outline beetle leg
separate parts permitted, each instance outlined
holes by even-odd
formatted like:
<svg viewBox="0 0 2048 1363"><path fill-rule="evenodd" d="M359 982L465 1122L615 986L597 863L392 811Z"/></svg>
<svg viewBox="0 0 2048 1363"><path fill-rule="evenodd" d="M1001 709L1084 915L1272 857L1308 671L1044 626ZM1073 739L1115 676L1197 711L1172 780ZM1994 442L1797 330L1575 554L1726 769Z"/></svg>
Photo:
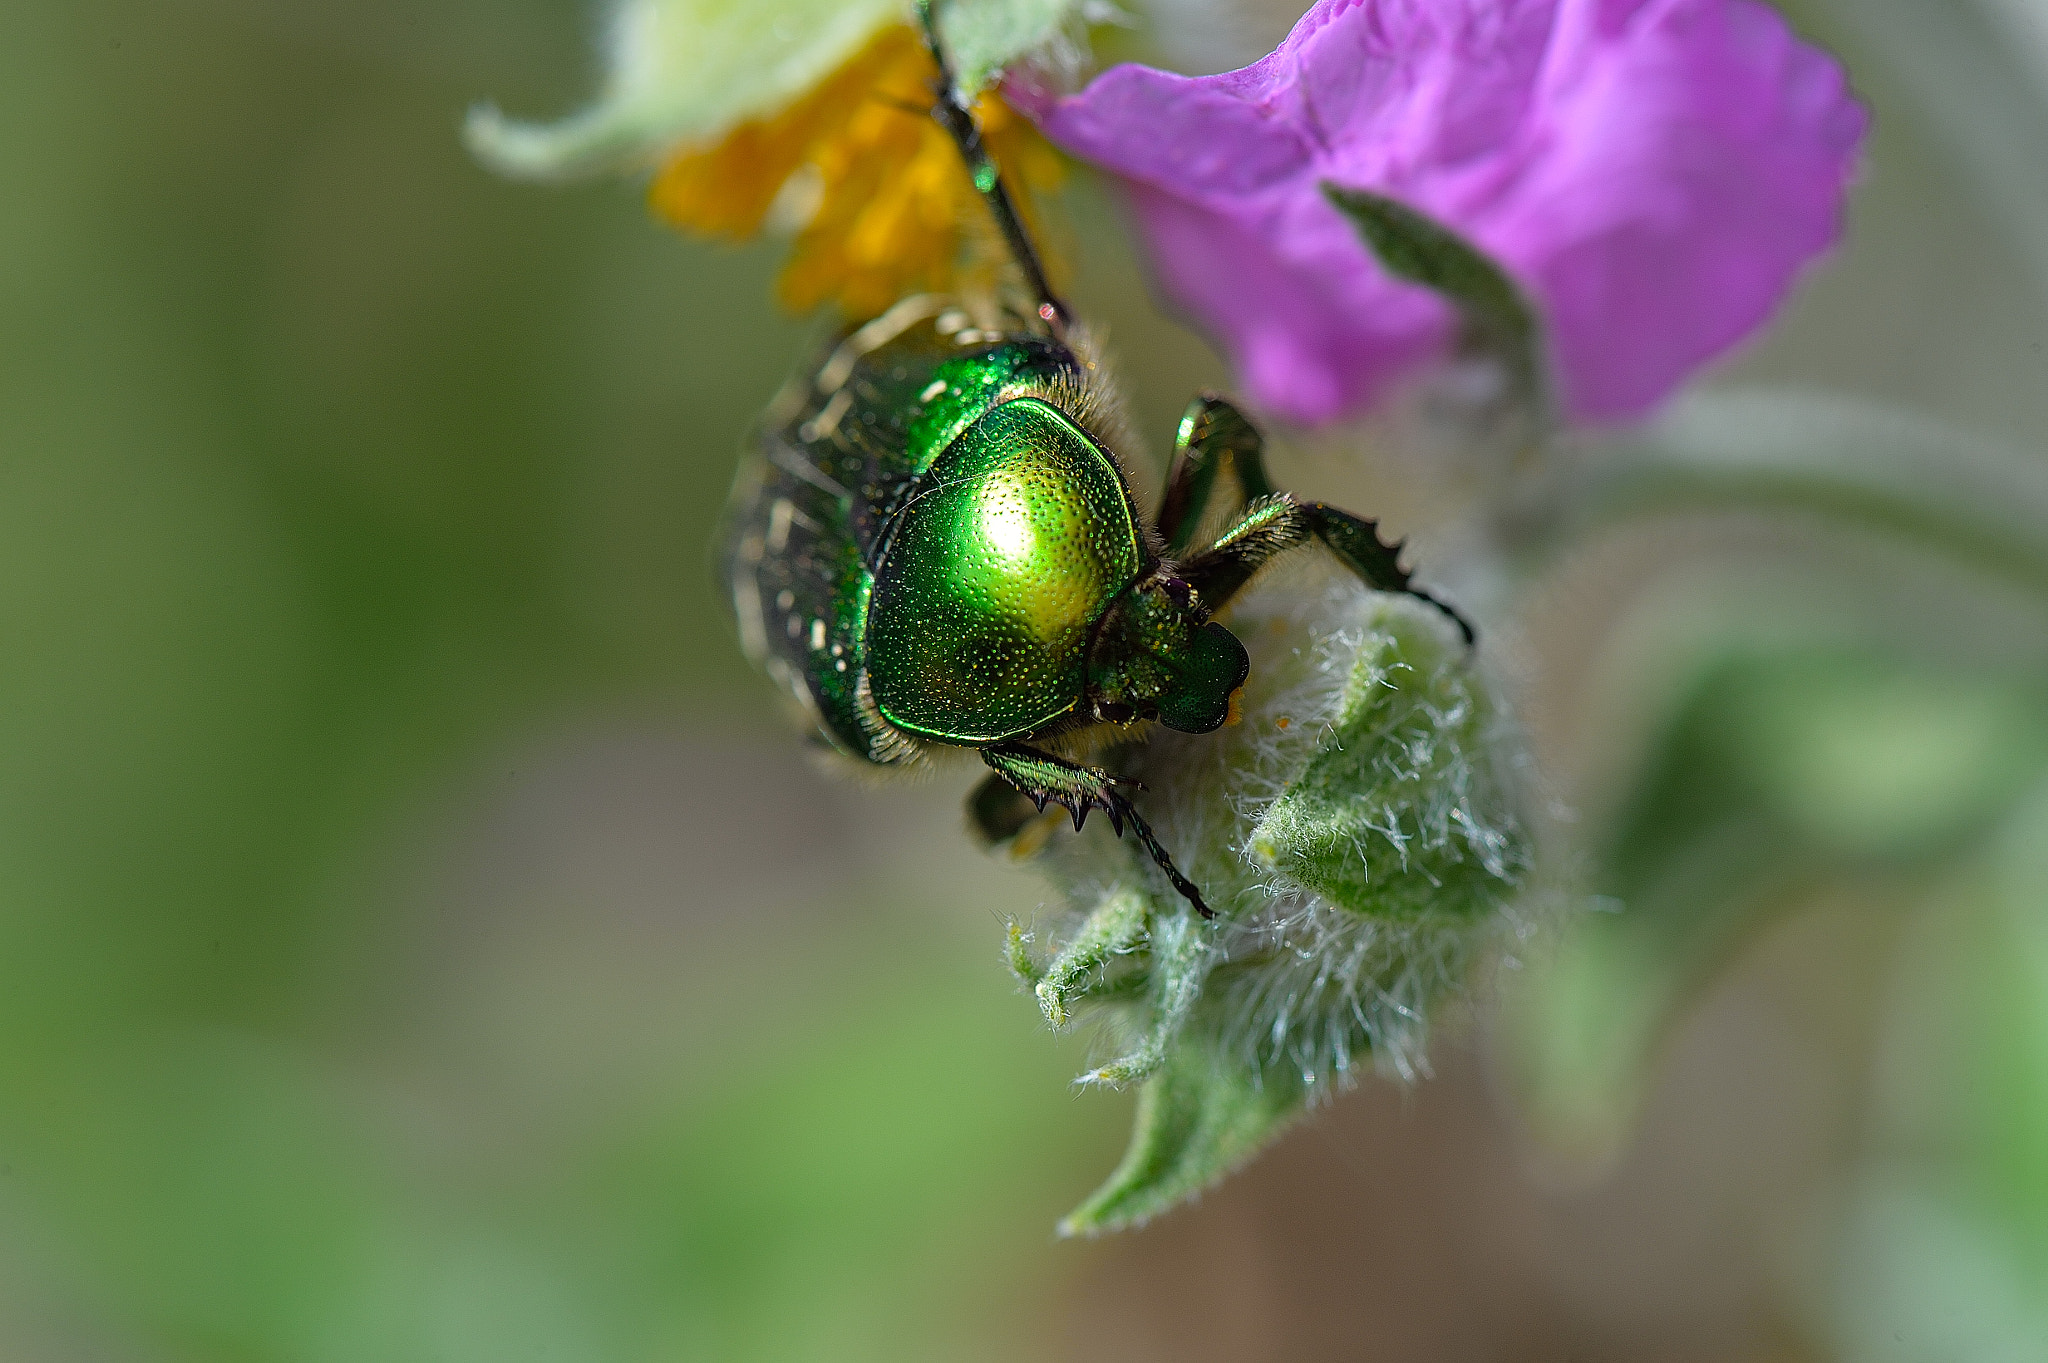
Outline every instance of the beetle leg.
<svg viewBox="0 0 2048 1363"><path fill-rule="evenodd" d="M1183 913L1155 918L1150 931L1151 978L1153 1001L1151 1031L1135 1050L1077 1078L1076 1084L1121 1087L1144 1080L1162 1068L1170 1045L1191 1013L1215 958L1207 934L1199 922Z"/></svg>
<svg viewBox="0 0 2048 1363"><path fill-rule="evenodd" d="M1456 624L1468 645L1475 641L1474 629L1456 609L1412 583L1411 576L1397 561L1402 543L1386 544L1378 538L1376 524L1321 502L1303 502L1290 493L1278 493L1252 504L1212 545L1180 564L1178 573L1200 596L1204 606L1213 612L1226 604L1267 562L1314 539L1322 543L1370 588L1411 595L1439 609Z"/></svg>
<svg viewBox="0 0 2048 1363"><path fill-rule="evenodd" d="M1173 555L1184 554L1207 509L1219 475L1228 472L1239 485L1238 519L1209 546L1184 561L1178 570L1212 612L1226 604L1265 563L1315 537L1368 585L1378 590L1402 592L1427 602L1450 616L1470 646L1475 630L1456 609L1415 585L1397 560L1402 544L1387 545L1378 538L1376 524L1324 503L1300 501L1291 494L1276 493L1263 465L1263 440L1256 428L1226 398L1204 391L1193 400L1183 416L1156 527Z"/></svg>
<svg viewBox="0 0 2048 1363"><path fill-rule="evenodd" d="M1309 543L1313 533L1303 507L1289 494L1282 493L1254 503L1207 548L1180 563L1178 573L1199 595L1203 608L1213 612L1228 604L1250 579L1273 558Z"/></svg>
<svg viewBox="0 0 2048 1363"><path fill-rule="evenodd" d="M1180 422L1167 483L1155 524L1171 555L1184 554L1207 510L1219 474L1227 472L1238 482L1237 507L1270 495L1273 490L1263 467L1262 438L1256 429L1227 399L1206 390L1192 400Z"/></svg>
<svg viewBox="0 0 2048 1363"><path fill-rule="evenodd" d="M1042 810L1030 796L1016 787L1000 774L992 772L970 794L965 805L969 826L982 843L991 848L999 847L1018 837Z"/></svg>
<svg viewBox="0 0 2048 1363"><path fill-rule="evenodd" d="M1411 575L1399 566L1398 557L1403 541L1389 546L1378 538L1376 524L1320 502L1304 503L1314 535L1367 584L1380 590L1399 591L1430 604L1449 617L1459 629L1468 648L1476 642L1476 632L1468 620L1451 605L1412 584Z"/></svg>
<svg viewBox="0 0 2048 1363"><path fill-rule="evenodd" d="M958 146L972 184L989 208L1034 298L1035 311L1057 340L1063 337L1072 316L1051 288L1036 249L995 162L989 152L971 108L962 97L938 29L932 0L918 0L917 11L926 44L939 71L932 116Z"/></svg>
<svg viewBox="0 0 2048 1363"><path fill-rule="evenodd" d="M1133 784L1098 769L1084 767L1018 744L1004 743L980 749L984 762L1037 803L1041 810L1048 803L1057 803L1071 812L1078 831L1090 809L1103 809L1120 837L1127 825L1172 884L1205 918L1214 917L1194 884L1184 877L1143 819L1117 786Z"/></svg>

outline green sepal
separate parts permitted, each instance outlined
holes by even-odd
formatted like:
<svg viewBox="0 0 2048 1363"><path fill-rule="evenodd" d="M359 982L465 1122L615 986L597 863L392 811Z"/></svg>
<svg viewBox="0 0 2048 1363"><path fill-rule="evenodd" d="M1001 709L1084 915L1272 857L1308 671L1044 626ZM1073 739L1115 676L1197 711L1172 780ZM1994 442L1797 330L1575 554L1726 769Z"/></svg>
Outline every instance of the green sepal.
<svg viewBox="0 0 2048 1363"><path fill-rule="evenodd" d="M938 25L961 93L971 97L995 84L1012 62L1056 39L1082 9L1078 0L942 0L938 7Z"/></svg>
<svg viewBox="0 0 2048 1363"><path fill-rule="evenodd" d="M1503 817L1505 794L1485 758L1497 716L1447 626L1424 611L1401 609L1381 612L1346 681L1338 716L1301 772L1267 808L1249 837L1251 855L1258 864L1346 909L1382 919L1413 920L1425 914L1482 916L1492 911L1527 859L1516 825Z"/></svg>
<svg viewBox="0 0 2048 1363"><path fill-rule="evenodd" d="M1088 1236L1131 1228L1203 1192L1266 1146L1302 1111L1307 1093L1300 1076L1284 1068L1253 1071L1203 1038L1186 1036L1174 1047L1164 1067L1140 1087L1133 1137L1122 1162L1101 1187L1059 1224L1062 1236Z"/></svg>
<svg viewBox="0 0 2048 1363"><path fill-rule="evenodd" d="M1484 252L1436 220L1398 201L1367 191L1323 182L1323 195L1352 221L1384 270L1398 279L1429 288L1455 305L1462 319L1464 348L1497 357L1506 366L1514 392L1519 397L1541 399L1546 395L1540 332L1536 312L1518 285Z"/></svg>

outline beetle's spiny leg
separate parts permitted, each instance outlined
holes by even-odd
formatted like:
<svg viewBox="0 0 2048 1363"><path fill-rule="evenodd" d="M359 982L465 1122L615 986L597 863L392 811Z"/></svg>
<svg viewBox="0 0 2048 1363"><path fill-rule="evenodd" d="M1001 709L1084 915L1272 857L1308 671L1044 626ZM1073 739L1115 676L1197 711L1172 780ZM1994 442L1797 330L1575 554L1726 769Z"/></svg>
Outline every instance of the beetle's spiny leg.
<svg viewBox="0 0 2048 1363"><path fill-rule="evenodd" d="M980 749L985 763L1033 798L1042 810L1047 801L1057 802L1075 814L1075 829L1080 830L1088 808L1100 808L1109 814L1119 838L1128 826L1177 891L1205 918L1215 917L1195 885L1180 872L1170 855L1117 786L1132 784L1099 769L1084 767L1015 743L1003 743Z"/></svg>
<svg viewBox="0 0 2048 1363"><path fill-rule="evenodd" d="M1406 594L1434 606L1451 620L1460 632L1464 643L1468 649L1476 647L1477 637L1475 626L1454 606L1425 590L1411 586L1406 589Z"/></svg>
<svg viewBox="0 0 2048 1363"><path fill-rule="evenodd" d="M1173 884L1173 888L1205 918L1214 918L1217 914L1202 897L1202 892L1195 888L1195 882L1180 873L1180 867L1173 865L1173 858L1152 834L1152 826L1137 816L1139 812L1126 804L1123 817L1130 821L1131 829L1152 855L1152 860Z"/></svg>
<svg viewBox="0 0 2048 1363"><path fill-rule="evenodd" d="M1184 553L1207 511L1218 477L1227 474L1237 483L1235 506L1240 507L1271 495L1273 489L1262 465L1263 440L1258 431L1227 399L1206 390L1193 398L1178 427L1173 459L1155 525L1173 555Z"/></svg>
<svg viewBox="0 0 2048 1363"><path fill-rule="evenodd" d="M1179 573L1197 592L1205 609L1213 613L1229 603L1260 569L1273 559L1308 542L1313 532L1301 505L1289 494L1283 493L1252 503L1211 545L1180 564Z"/></svg>
<svg viewBox="0 0 2048 1363"><path fill-rule="evenodd" d="M1399 564L1399 553L1406 541L1388 544L1378 538L1377 524L1321 502L1305 502L1284 491L1249 506L1238 520L1205 549L1178 565L1180 574L1196 589L1208 611L1221 610L1270 560L1305 544L1312 538L1319 541L1370 588L1409 595L1443 612L1457 627L1469 648L1476 642L1476 631L1460 612L1426 590L1413 586L1411 574Z"/></svg>
<svg viewBox="0 0 2048 1363"><path fill-rule="evenodd" d="M1035 821L1030 797L997 773L991 772L968 797L964 810L971 833L986 847L1017 846L1028 826Z"/></svg>
<svg viewBox="0 0 2048 1363"><path fill-rule="evenodd" d="M1399 564L1399 554L1407 541L1403 540L1389 545L1379 539L1376 522L1366 520L1322 502L1303 503L1313 533L1365 582L1381 590L1399 591L1430 604L1449 617L1461 633L1468 648L1476 644L1476 631L1463 615L1442 600L1413 585L1411 574Z"/></svg>
<svg viewBox="0 0 2048 1363"><path fill-rule="evenodd" d="M1047 324L1056 339L1064 339L1072 315L1051 288L1039 256L999 170L988 150L974 115L960 95L953 72L938 31L933 0L918 0L917 9L927 45L939 72L932 115L957 144L973 184L987 204L1031 292L1036 295L1038 317Z"/></svg>
<svg viewBox="0 0 2048 1363"><path fill-rule="evenodd" d="M1178 429L1175 454L1156 526L1174 554L1183 552L1206 510L1218 477L1226 471L1237 480L1241 499L1239 518L1208 547L1187 560L1180 569L1212 612L1222 607L1268 560L1303 543L1310 535L1320 540L1358 576L1374 589L1406 593L1435 607L1453 620L1469 648L1476 643L1476 630L1456 608L1415 585L1398 560L1406 540L1388 544L1378 539L1377 524L1321 502L1308 502L1274 490L1263 466L1263 440L1257 429L1225 397L1204 391L1189 404Z"/></svg>

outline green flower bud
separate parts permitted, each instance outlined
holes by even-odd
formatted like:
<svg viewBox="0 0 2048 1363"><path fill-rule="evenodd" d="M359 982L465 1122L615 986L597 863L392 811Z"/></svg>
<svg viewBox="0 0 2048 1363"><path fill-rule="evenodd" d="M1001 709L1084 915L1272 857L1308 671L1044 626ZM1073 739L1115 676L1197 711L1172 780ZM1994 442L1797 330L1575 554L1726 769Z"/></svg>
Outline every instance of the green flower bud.
<svg viewBox="0 0 2048 1363"><path fill-rule="evenodd" d="M1090 1007L1123 1046L1117 1057L1080 1078L1084 1084L1144 1085L1132 1148L1113 1178L1062 1226L1067 1233L1092 1233L1134 1224L1199 1191L1256 1151L1308 1104L1351 1082L1366 1060L1404 1078L1420 1073L1430 1014L1463 983L1472 960L1501 926L1531 858L1512 780L1518 748L1463 643L1439 612L1409 598L1372 592L1336 571L1295 573L1245 599L1226 620L1253 657L1241 723L1208 736L1157 733L1120 766L1147 788L1140 800L1158 835L1219 914L1214 923L1200 921L1132 846L1101 830L1057 839L1040 860L1067 905L1046 934L1056 954L1040 965L1020 928L1012 931L1012 960L1056 1026Z"/></svg>

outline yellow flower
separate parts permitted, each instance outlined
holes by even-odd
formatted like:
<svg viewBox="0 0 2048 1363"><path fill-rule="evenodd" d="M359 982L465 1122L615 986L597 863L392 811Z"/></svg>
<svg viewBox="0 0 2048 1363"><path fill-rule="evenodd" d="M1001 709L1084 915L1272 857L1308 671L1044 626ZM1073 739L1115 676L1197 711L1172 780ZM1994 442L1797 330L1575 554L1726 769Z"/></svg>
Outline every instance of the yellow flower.
<svg viewBox="0 0 2048 1363"><path fill-rule="evenodd" d="M802 311L832 299L852 318L877 314L907 293L987 285L1003 260L1000 239L952 141L928 114L936 68L917 33L908 26L890 26L809 93L780 112L738 124L716 143L683 147L664 161L650 188L650 205L664 220L691 232L738 241L755 235L779 202L802 222L777 290L784 305ZM1059 187L1063 163L1032 126L991 90L975 104L984 137L1029 226L1037 228L1031 194Z"/></svg>

